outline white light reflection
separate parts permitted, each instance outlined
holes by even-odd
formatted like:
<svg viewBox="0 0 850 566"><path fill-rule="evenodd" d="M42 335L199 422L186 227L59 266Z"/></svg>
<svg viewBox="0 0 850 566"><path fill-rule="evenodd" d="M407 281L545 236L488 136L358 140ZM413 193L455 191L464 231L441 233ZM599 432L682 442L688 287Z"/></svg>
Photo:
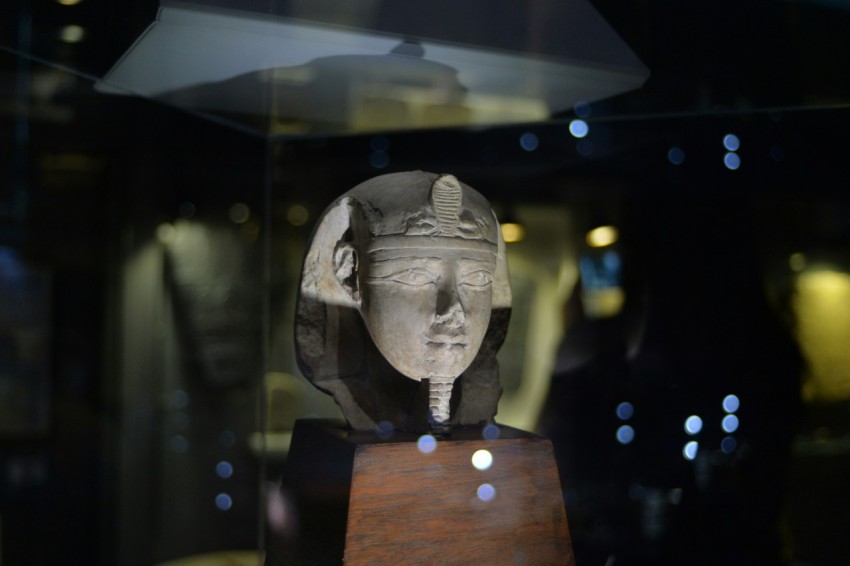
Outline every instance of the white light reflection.
<svg viewBox="0 0 850 566"><path fill-rule="evenodd" d="M232 506L233 502L231 496L226 493L221 493L216 496L215 500L215 504L217 508L223 511L229 510Z"/></svg>
<svg viewBox="0 0 850 566"><path fill-rule="evenodd" d="M724 165L730 170L737 170L741 164L741 159L736 153L730 152L724 156Z"/></svg>
<svg viewBox="0 0 850 566"><path fill-rule="evenodd" d="M629 402L622 402L617 406L616 413L619 419L623 420L627 420L631 418L634 413L634 409L633 405Z"/></svg>
<svg viewBox="0 0 850 566"><path fill-rule="evenodd" d="M78 25L68 25L60 29L59 38L62 42L72 44L81 42L85 38L86 32L84 28Z"/></svg>
<svg viewBox="0 0 850 566"><path fill-rule="evenodd" d="M737 151L740 146L740 140L736 135L732 134L726 134L723 139L723 144L724 148L731 152Z"/></svg>
<svg viewBox="0 0 850 566"><path fill-rule="evenodd" d="M539 139L535 134L530 132L525 132L520 138L520 144L522 148L526 151L530 152L536 150L539 145Z"/></svg>
<svg viewBox="0 0 850 566"><path fill-rule="evenodd" d="M617 441L621 444L625 445L630 443L634 440L635 434L634 428L628 425L623 425L618 428L616 434Z"/></svg>
<svg viewBox="0 0 850 566"><path fill-rule="evenodd" d="M233 474L234 469L232 465L227 461L219 461L216 466L216 473L220 478L225 479L230 478Z"/></svg>
<svg viewBox="0 0 850 566"><path fill-rule="evenodd" d="M685 158L685 153L681 148L677 147L673 147L668 151L667 155L669 162L674 165L680 165L684 162Z"/></svg>
<svg viewBox="0 0 850 566"><path fill-rule="evenodd" d="M687 460L691 461L695 459L697 455L698 451L698 443L695 441L689 441L684 447L682 451L683 457Z"/></svg>
<svg viewBox="0 0 850 566"><path fill-rule="evenodd" d="M420 437L417 441L417 446L420 452L424 454L428 454L434 452L437 446L437 440L432 436L427 434Z"/></svg>
<svg viewBox="0 0 850 566"><path fill-rule="evenodd" d="M482 434L483 438L487 440L495 440L499 438L501 433L500 428L495 424L489 424L483 428Z"/></svg>
<svg viewBox="0 0 850 566"><path fill-rule="evenodd" d="M491 453L487 450L482 449L476 451L471 458L472 464L475 468L482 471L489 469L492 465L493 461L493 457Z"/></svg>
<svg viewBox="0 0 850 566"><path fill-rule="evenodd" d="M737 411L740 406L740 402L738 396L731 394L726 396L723 400L722 405L725 412L729 413L733 413Z"/></svg>
<svg viewBox="0 0 850 566"><path fill-rule="evenodd" d="M686 420L684 426L685 431L690 435L695 435L699 433L702 429L703 424L702 420L699 416L695 415L690 415Z"/></svg>
<svg viewBox="0 0 850 566"><path fill-rule="evenodd" d="M484 483L478 487L477 492L477 497L482 501L489 501L494 498L496 493L495 489L492 485L488 483Z"/></svg>
<svg viewBox="0 0 850 566"><path fill-rule="evenodd" d="M583 120L579 119L575 119L570 122L569 126L569 130L572 136L576 138L583 138L587 136L589 132L589 127L587 123Z"/></svg>
<svg viewBox="0 0 850 566"><path fill-rule="evenodd" d="M731 433L735 432L739 426L739 420L737 416L731 414L725 416L722 421L722 428L724 432Z"/></svg>
<svg viewBox="0 0 850 566"><path fill-rule="evenodd" d="M721 444L721 449L723 453L728 454L734 451L737 446L737 442L735 438L731 436L727 436L722 439Z"/></svg>

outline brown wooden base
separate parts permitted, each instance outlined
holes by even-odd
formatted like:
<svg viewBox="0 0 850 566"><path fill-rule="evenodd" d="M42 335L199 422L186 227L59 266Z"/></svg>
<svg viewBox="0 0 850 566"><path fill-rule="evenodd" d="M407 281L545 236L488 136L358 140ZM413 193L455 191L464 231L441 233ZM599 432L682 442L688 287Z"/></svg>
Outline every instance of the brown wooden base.
<svg viewBox="0 0 850 566"><path fill-rule="evenodd" d="M304 419L296 424L285 484L295 495L301 527L300 535L283 547L270 546L269 563L304 564L383 564L574 564L565 510L551 444L546 438L507 427L500 427L499 439L485 440L479 427L456 429L438 438L431 453L420 449L417 435L397 433L388 438L348 430L344 423ZM471 458L479 450L489 451L493 463L488 469L476 469Z"/></svg>

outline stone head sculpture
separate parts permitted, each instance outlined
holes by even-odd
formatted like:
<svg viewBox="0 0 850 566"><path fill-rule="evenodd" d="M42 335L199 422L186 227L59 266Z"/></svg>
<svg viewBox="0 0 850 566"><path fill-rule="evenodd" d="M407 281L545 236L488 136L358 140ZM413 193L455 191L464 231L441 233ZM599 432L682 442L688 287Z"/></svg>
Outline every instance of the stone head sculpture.
<svg viewBox="0 0 850 566"><path fill-rule="evenodd" d="M494 416L500 391L495 353L504 340L510 309L510 293L504 246L498 223L485 198L453 177L417 171L384 175L358 185L336 200L321 217L305 258L296 316L296 349L301 370L317 387L332 394L352 428L369 430L388 423L400 429L420 429L429 425L474 424L490 421Z"/></svg>

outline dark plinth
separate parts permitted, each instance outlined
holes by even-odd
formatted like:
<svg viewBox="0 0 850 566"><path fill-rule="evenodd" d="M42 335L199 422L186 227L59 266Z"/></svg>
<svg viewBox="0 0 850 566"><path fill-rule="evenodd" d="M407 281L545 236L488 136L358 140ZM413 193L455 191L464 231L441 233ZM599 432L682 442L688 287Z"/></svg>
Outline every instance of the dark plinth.
<svg viewBox="0 0 850 566"><path fill-rule="evenodd" d="M296 424L285 485L295 494L302 530L288 548L270 549L268 563L340 564L427 564L574 564L563 500L550 442L546 438L503 426L498 439L483 440L480 427L465 428L440 437L433 452L423 453L417 446L418 435L398 433L387 439L375 434L349 431L343 423L304 419ZM485 470L475 469L470 458L481 449L492 453L492 466ZM494 495L487 501L487 486L491 485Z"/></svg>

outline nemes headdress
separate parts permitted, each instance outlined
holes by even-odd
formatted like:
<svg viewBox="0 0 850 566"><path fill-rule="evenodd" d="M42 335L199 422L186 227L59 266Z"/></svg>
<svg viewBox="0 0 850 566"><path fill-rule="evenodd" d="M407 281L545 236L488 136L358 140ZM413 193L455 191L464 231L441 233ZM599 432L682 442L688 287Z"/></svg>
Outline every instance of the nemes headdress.
<svg viewBox="0 0 850 566"><path fill-rule="evenodd" d="M510 311L511 297L504 245L497 220L487 200L479 193L453 176L418 171L381 175L354 187L331 204L319 220L306 255L296 310L296 354L301 371L318 387L337 396L347 394L338 387L336 382L360 371L363 364L346 332L359 324L358 305L342 287L334 270L334 254L341 241L363 246L362 252L426 247L438 253L440 249L470 249L492 253L497 262L492 289L492 309L488 330L476 360L464 374L464 388L498 388L498 372L494 355L504 340ZM495 400L490 415L464 413L463 407L453 413L453 420L460 424L471 424L492 418L495 411ZM348 415L344 416L354 428L370 428L370 421L366 416L359 425Z"/></svg>

